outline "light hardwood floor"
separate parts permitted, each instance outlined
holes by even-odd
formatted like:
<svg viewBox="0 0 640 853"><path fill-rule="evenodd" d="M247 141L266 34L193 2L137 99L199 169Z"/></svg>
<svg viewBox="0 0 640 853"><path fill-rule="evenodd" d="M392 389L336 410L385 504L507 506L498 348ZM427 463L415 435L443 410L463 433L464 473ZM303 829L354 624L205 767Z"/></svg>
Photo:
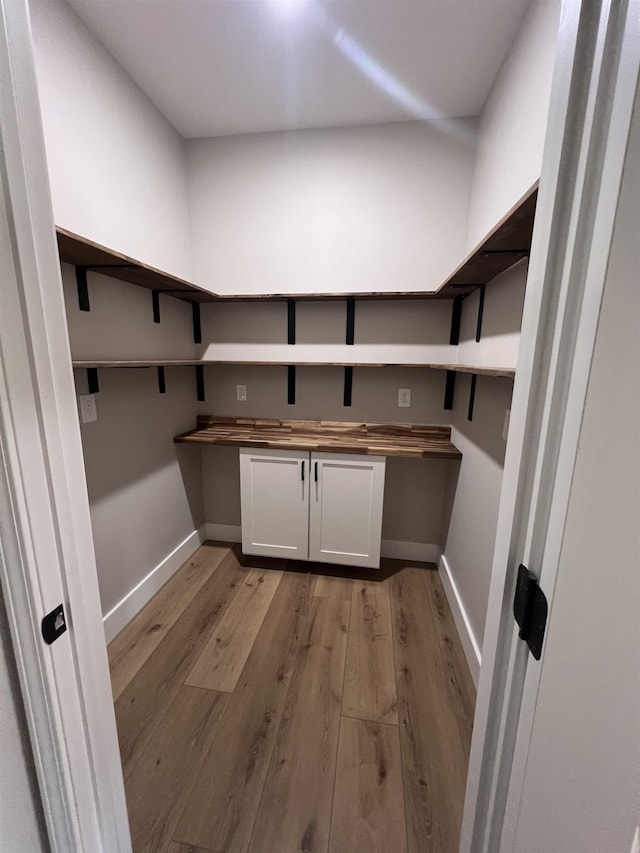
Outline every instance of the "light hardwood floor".
<svg viewBox="0 0 640 853"><path fill-rule="evenodd" d="M243 557L238 546L206 542L108 647L134 853L453 853L458 845L475 697L474 688L438 574L431 565L384 559L379 572Z"/></svg>

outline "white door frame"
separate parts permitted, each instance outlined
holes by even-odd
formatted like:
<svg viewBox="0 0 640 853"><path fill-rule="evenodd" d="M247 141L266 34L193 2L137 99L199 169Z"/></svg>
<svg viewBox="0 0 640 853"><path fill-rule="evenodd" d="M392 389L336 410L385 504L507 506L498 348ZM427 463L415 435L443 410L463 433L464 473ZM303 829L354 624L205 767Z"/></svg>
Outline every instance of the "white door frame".
<svg viewBox="0 0 640 853"><path fill-rule="evenodd" d="M499 515L460 848L463 853L512 852L542 662L536 662L518 637L512 610L516 571L521 562L537 575L548 600L550 614L592 358L640 64L639 0L590 1L564 0L528 280Z"/></svg>
<svg viewBox="0 0 640 853"><path fill-rule="evenodd" d="M0 0L0 579L7 610L50 847L54 853L129 853L131 848L105 646L63 296L49 188L29 21L26 0ZM42 616L64 602L69 630L50 646L45 645L39 630Z"/></svg>

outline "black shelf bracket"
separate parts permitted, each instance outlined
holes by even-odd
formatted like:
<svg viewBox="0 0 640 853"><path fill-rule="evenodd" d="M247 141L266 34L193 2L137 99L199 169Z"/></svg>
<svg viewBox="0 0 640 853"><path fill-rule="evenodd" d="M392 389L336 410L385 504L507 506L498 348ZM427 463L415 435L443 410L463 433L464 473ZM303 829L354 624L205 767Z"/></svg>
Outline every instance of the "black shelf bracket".
<svg viewBox="0 0 640 853"><path fill-rule="evenodd" d="M296 367L293 365L289 365L287 369L287 403L290 405L295 405L296 401Z"/></svg>
<svg viewBox="0 0 640 853"><path fill-rule="evenodd" d="M158 389L160 394L166 393L165 370L164 366L157 366L158 384Z"/></svg>
<svg viewBox="0 0 640 853"><path fill-rule="evenodd" d="M473 416L475 399L477 376L477 374L472 374L471 378L470 391L468 411L468 421L472 422Z"/></svg>
<svg viewBox="0 0 640 853"><path fill-rule="evenodd" d="M90 311L90 303L88 289L87 273L90 271L107 271L111 269L119 269L123 270L132 269L137 269L140 267L135 264L106 264L102 265L76 265L75 269L77 289L78 295L79 309L83 311Z"/></svg>
<svg viewBox="0 0 640 853"><path fill-rule="evenodd" d="M354 345L355 319L355 298L352 296L348 296L346 302L347 311L346 314L346 345Z"/></svg>
<svg viewBox="0 0 640 853"><path fill-rule="evenodd" d="M193 328L194 343L198 344L202 343L201 323L200 304L195 301L191 301L192 308Z"/></svg>
<svg viewBox="0 0 640 853"><path fill-rule="evenodd" d="M479 291L479 296L478 311L476 333L476 342L480 342L481 338L484 306L485 294L485 285L481 285Z"/></svg>
<svg viewBox="0 0 640 853"><path fill-rule="evenodd" d="M540 660L545 633L548 611L548 606L546 597L539 585L538 579L522 563L519 567L513 606L514 617L520 629L519 637L526 642L534 658Z"/></svg>
<svg viewBox="0 0 640 853"><path fill-rule="evenodd" d="M344 368L344 386L343 405L349 408L352 404L353 370L353 367L349 366Z"/></svg>
<svg viewBox="0 0 640 853"><path fill-rule="evenodd" d="M456 377L456 372L451 370L447 370L446 373L445 387L444 408L446 410L452 410L453 408L455 391Z"/></svg>
<svg viewBox="0 0 640 853"><path fill-rule="evenodd" d="M98 368L87 368L87 372L88 394L94 394L99 392L98 372Z"/></svg>
<svg viewBox="0 0 640 853"><path fill-rule="evenodd" d="M287 342L290 346L296 343L296 305L294 299L287 299Z"/></svg>
<svg viewBox="0 0 640 853"><path fill-rule="evenodd" d="M497 250L485 250L481 252L481 257L486 257L506 255L510 255L522 257L529 257L530 253L530 249L499 249Z"/></svg>
<svg viewBox="0 0 640 853"><path fill-rule="evenodd" d="M204 402L205 400L204 366L200 365L195 365L196 384L197 398L198 402Z"/></svg>
<svg viewBox="0 0 640 853"><path fill-rule="evenodd" d="M452 306L451 328L450 335L450 345L458 345L459 341L462 312L464 297L462 296L458 296L453 299Z"/></svg>
<svg viewBox="0 0 640 853"><path fill-rule="evenodd" d="M161 323L160 314L159 291L153 289L152 294L152 301L153 319L153 323Z"/></svg>

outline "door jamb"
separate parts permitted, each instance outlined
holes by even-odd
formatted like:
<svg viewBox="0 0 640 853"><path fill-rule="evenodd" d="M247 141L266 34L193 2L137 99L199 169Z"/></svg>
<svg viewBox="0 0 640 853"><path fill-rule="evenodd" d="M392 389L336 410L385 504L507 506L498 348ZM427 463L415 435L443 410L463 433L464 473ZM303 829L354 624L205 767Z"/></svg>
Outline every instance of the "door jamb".
<svg viewBox="0 0 640 853"><path fill-rule="evenodd" d="M485 853L512 850L543 656L539 666L519 639L511 612L517 567L522 561L540 578L552 612L553 595L609 253L638 76L638 1L577 3L564 0L528 280L498 525L460 848L461 853Z"/></svg>
<svg viewBox="0 0 640 853"><path fill-rule="evenodd" d="M56 853L78 850L130 853L131 847L99 599L87 492L58 257L49 188L27 1L0 0L0 255L2 267L2 310L0 314L0 506L3 522L0 526L0 575L50 847ZM62 601L70 629L52 645L46 645L40 633L40 619Z"/></svg>

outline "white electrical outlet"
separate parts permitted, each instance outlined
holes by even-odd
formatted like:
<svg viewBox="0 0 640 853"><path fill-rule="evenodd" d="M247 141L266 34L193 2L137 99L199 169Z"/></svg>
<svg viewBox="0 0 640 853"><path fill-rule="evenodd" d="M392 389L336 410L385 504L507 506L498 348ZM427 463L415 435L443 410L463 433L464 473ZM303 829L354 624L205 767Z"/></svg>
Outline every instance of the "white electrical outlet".
<svg viewBox="0 0 640 853"><path fill-rule="evenodd" d="M247 392L246 385L237 385L236 388L237 401L247 401Z"/></svg>
<svg viewBox="0 0 640 853"><path fill-rule="evenodd" d="M505 415L503 425L502 438L505 442L507 439L509 427L511 410L506 408Z"/></svg>
<svg viewBox="0 0 640 853"><path fill-rule="evenodd" d="M83 423L96 421L98 417L95 398L95 394L79 395L81 418Z"/></svg>
<svg viewBox="0 0 640 853"><path fill-rule="evenodd" d="M398 391L398 407L411 407L411 388L399 388Z"/></svg>

